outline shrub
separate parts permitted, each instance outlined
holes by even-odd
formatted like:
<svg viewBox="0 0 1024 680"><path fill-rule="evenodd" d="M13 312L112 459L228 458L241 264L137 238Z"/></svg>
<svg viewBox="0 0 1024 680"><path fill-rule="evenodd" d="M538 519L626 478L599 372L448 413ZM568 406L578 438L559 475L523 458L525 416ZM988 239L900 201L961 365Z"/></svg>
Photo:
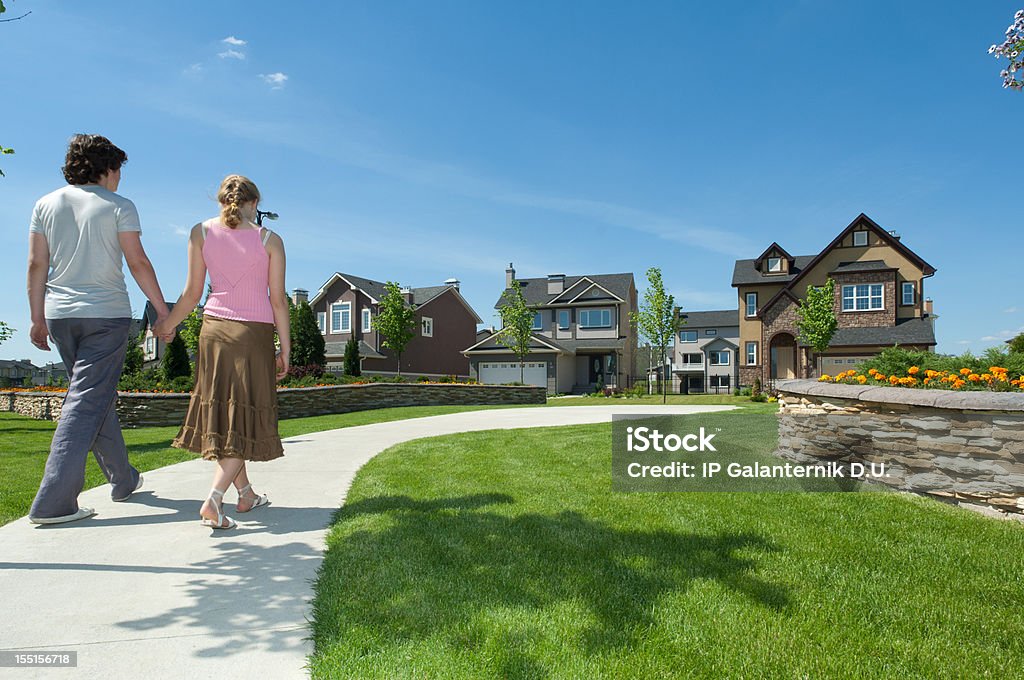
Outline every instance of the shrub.
<svg viewBox="0 0 1024 680"><path fill-rule="evenodd" d="M361 369L359 355L359 344L354 335L346 342L343 359L343 370L344 374L357 377L361 375Z"/></svg>
<svg viewBox="0 0 1024 680"><path fill-rule="evenodd" d="M191 364L189 360L187 348L184 341L181 336L176 334L173 340L166 346L164 355L161 360L161 365L164 377L169 381L184 377L191 377Z"/></svg>

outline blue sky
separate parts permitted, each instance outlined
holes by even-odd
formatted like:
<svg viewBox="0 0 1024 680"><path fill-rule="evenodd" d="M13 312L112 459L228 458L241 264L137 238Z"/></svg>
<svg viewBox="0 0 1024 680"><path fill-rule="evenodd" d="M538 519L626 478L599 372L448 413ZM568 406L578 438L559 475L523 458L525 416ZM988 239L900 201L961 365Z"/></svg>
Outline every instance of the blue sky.
<svg viewBox="0 0 1024 680"><path fill-rule="evenodd" d="M1024 95L1002 89L999 63L986 50L1001 39L1020 3L830 2L763 3L455 2L320 3L294 7L264 2L66 3L13 0L5 17L34 12L24 20L0 25L0 57L5 65L0 142L18 152L0 159L0 213L3 257L0 317L19 330L0 355L43 362L57 358L31 348L24 284L28 221L34 200L64 183L59 171L68 136L76 132L103 133L129 153L120 192L137 202L143 222L143 238L168 299L176 299L185 277L185 235L190 225L217 212L213 196L223 175L237 171L256 180L289 250L288 287L315 290L336 270L419 287L458 277L466 297L489 326L510 260L520 276L633 271L641 288L645 269L658 265L684 310L736 307L730 281L734 258L756 256L774 239L794 254L815 254L861 211L903 236L904 242L939 270L924 289L935 301L939 352L980 351L1024 329L1020 251L1019 123L1024 113ZM145 299L131 281L132 304L141 311Z"/></svg>

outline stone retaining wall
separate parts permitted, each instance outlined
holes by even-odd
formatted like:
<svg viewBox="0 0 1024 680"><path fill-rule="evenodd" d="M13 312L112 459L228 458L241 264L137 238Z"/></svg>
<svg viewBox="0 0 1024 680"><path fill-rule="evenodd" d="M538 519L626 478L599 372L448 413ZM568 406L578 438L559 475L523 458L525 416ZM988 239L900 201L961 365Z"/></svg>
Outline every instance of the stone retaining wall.
<svg viewBox="0 0 1024 680"><path fill-rule="evenodd" d="M968 505L986 507L1009 513L1024 513L1024 393L960 392L820 383L808 379L779 382L779 456L805 463L820 460L886 463L890 477L883 482L894 487Z"/></svg>
<svg viewBox="0 0 1024 680"><path fill-rule="evenodd" d="M512 405L543 404L546 400L546 391L543 387L451 384L421 384L372 383L368 384L288 389L278 390L279 418L286 419L392 407L450 405ZM190 397L186 394L120 393L116 408L123 427L166 426L181 425ZM64 393L22 392L0 392L0 411L14 412L37 419L58 420L64 397Z"/></svg>

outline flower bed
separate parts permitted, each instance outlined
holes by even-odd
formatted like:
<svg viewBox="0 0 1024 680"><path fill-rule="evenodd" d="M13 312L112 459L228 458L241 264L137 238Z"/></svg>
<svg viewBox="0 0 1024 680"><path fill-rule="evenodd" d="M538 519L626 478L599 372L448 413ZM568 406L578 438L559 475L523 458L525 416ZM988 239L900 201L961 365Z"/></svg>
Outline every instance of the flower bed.
<svg viewBox="0 0 1024 680"><path fill-rule="evenodd" d="M881 386L904 387L924 389L945 389L949 390L976 389L995 391L1017 391L1024 390L1024 380L1019 376L1013 378L1005 367L991 366L986 372L978 373L966 366L958 371L938 371L930 369L923 370L917 366L910 366L904 375L894 374L888 375L874 368L869 369L866 374L853 369L831 376L827 374L821 376L817 381L832 383L856 385L875 384Z"/></svg>

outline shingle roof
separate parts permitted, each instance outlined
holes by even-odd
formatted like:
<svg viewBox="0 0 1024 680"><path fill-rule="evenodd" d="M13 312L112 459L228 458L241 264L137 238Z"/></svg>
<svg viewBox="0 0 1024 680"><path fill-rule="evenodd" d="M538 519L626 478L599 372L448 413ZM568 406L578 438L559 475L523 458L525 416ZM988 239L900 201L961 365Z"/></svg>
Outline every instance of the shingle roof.
<svg viewBox="0 0 1024 680"><path fill-rule="evenodd" d="M718 310L706 311L682 312L680 316L680 327L699 328L705 328L731 326L739 326L739 312L736 308L732 310Z"/></svg>
<svg viewBox="0 0 1024 680"><path fill-rule="evenodd" d="M864 261L843 262L832 271L835 273L843 273L862 272L886 270L895 269L883 261L879 260Z"/></svg>
<svg viewBox="0 0 1024 680"><path fill-rule="evenodd" d="M366 341L359 340L359 352L361 357L366 358L382 359L387 357L373 349ZM329 357L336 356L344 356L346 342L329 342L325 344L325 355Z"/></svg>
<svg viewBox="0 0 1024 680"><path fill-rule="evenodd" d="M386 294L386 284L382 282L341 272L337 272L331 279L335 276L340 276L379 302ZM439 285L408 289L412 292L412 302L414 307L425 303L432 299L446 290L455 286L449 285Z"/></svg>
<svg viewBox="0 0 1024 680"><path fill-rule="evenodd" d="M914 318L901 321L895 326L885 327L867 327L839 328L835 333L831 343L831 347L854 346L864 345L871 346L890 346L895 344L906 345L923 345L934 346L936 342L932 320L928 318Z"/></svg>
<svg viewBox="0 0 1024 680"><path fill-rule="evenodd" d="M735 262L732 282L733 286L745 285L761 283L785 283L790 281L798 275L816 256L810 255L794 256L794 265L788 274L763 275L756 267L758 259L742 259Z"/></svg>
<svg viewBox="0 0 1024 680"><path fill-rule="evenodd" d="M566 276L564 286L563 293L551 294L547 292L547 278L518 279L523 295L528 305L533 306L548 304L563 294L583 279L589 279L623 300L629 300L629 291L634 278L632 273L620 273L616 274L608 274L573 276ZM493 307L498 310L502 305L505 293L512 289L505 289ZM589 287L589 283L584 283L574 291L572 297Z"/></svg>

